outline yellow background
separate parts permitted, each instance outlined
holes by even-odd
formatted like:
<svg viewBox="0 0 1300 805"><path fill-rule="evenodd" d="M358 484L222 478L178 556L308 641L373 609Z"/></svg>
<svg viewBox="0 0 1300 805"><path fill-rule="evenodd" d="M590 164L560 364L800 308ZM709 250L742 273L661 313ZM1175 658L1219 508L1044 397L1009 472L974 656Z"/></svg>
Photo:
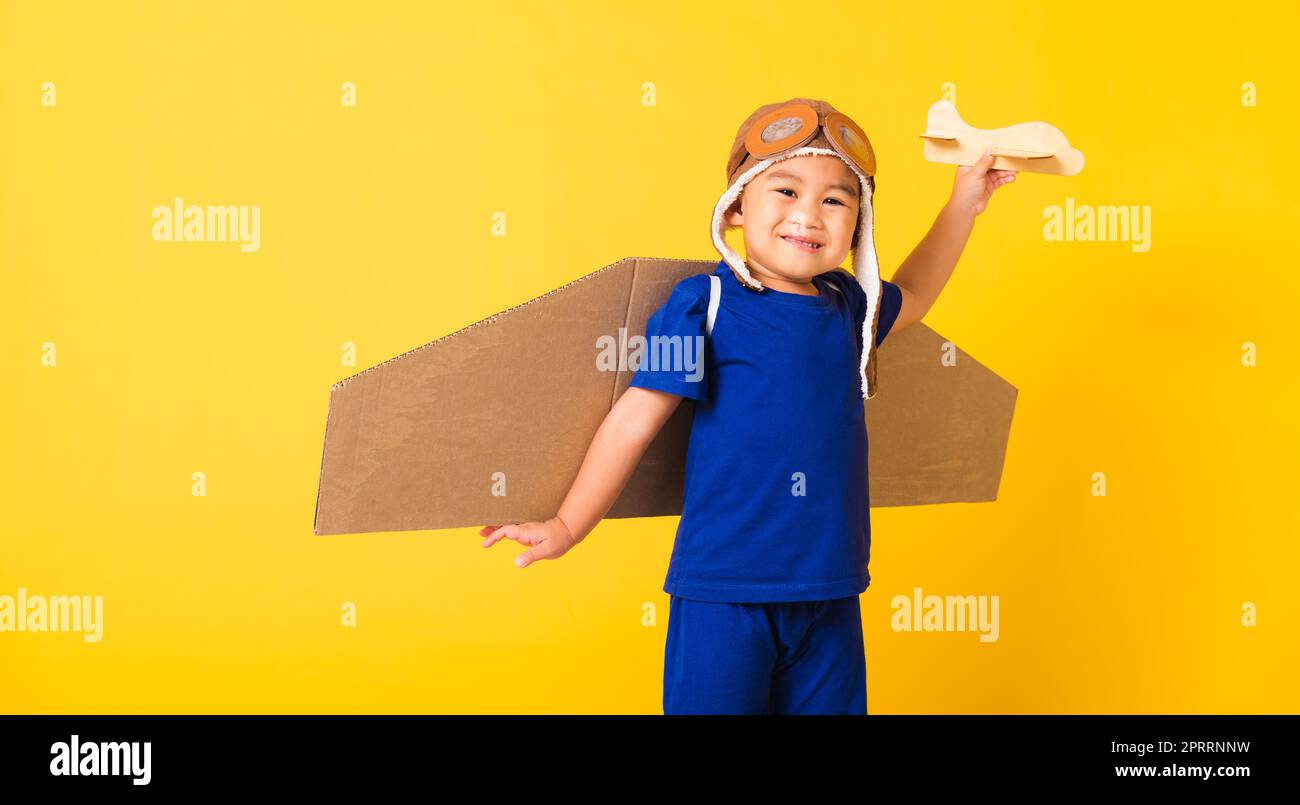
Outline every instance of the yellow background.
<svg viewBox="0 0 1300 805"><path fill-rule="evenodd" d="M339 379L629 255L717 259L706 230L735 128L758 105L795 96L826 98L863 125L879 154L876 236L885 277L910 253L948 196L954 169L921 159L925 111L950 81L963 118L981 128L1046 119L1088 158L1077 177L1024 174L994 195L928 324L1015 385L1020 392L998 502L874 510L871 588L862 596L871 713L1245 713L1300 711L1295 468L1297 450L1296 83L1292 4L1176 14L1129 4L637 4L13 3L0 9L0 263L3 269L0 423L0 593L105 595L104 641L86 644L78 634L0 633L0 712L659 712L667 596L661 589L677 519L606 521L566 558L517 569L513 541L483 551L476 529L321 537L311 532L329 385ZM246 255L234 244L153 242L151 209L178 196L193 204L260 204L262 248ZM890 599L919 585L927 594L1000 595L1000 640L982 644L973 633L892 632ZM1080 205L1152 205L1152 247L1043 240L1042 210L1070 198ZM357 603L357 627L339 624L343 601ZM57 107L39 105L44 81L56 83ZM190 495L194 471L207 473L207 497ZM357 344L358 366L341 366L341 344ZM57 345L58 367L40 366L45 341ZM490 235L495 211L508 215L507 237ZM340 104L344 81L356 82L357 107ZM1242 343L1257 344L1258 366L1242 366ZM1243 602L1258 606L1258 626L1241 625ZM1257 84L1257 107L1242 106L1242 83ZM1092 495L1092 473L1107 473L1108 495ZM504 378L496 394L528 393Z"/></svg>

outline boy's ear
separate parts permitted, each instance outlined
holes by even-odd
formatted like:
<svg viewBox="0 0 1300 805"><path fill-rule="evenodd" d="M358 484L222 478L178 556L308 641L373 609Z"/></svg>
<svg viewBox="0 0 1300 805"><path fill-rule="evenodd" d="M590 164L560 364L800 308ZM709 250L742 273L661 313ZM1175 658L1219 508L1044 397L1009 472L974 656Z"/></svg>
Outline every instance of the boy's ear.
<svg viewBox="0 0 1300 805"><path fill-rule="evenodd" d="M743 226L743 214L739 203L734 203L724 215L724 221L731 227L738 227Z"/></svg>

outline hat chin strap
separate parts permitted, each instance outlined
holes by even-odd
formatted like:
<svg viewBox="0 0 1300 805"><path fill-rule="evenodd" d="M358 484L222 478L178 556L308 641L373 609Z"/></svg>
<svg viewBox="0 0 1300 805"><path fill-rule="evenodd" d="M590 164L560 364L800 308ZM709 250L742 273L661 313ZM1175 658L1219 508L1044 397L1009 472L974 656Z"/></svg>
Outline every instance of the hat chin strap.
<svg viewBox="0 0 1300 805"><path fill-rule="evenodd" d="M720 198L715 207L711 229L714 246L742 282L752 289L761 290L765 287L751 275L745 262L724 240L723 231L725 213L741 194L745 186L751 179L776 162L802 155L814 154L834 156L847 164L859 178L862 197L858 224L859 240L852 262L853 271L868 300L863 328L863 347L859 371L864 399L872 399L876 390L868 381L867 364L876 351L874 327L881 289L880 275L873 234L872 191L867 179L856 166L833 150L815 147L804 147L776 157L760 161L736 179Z"/></svg>

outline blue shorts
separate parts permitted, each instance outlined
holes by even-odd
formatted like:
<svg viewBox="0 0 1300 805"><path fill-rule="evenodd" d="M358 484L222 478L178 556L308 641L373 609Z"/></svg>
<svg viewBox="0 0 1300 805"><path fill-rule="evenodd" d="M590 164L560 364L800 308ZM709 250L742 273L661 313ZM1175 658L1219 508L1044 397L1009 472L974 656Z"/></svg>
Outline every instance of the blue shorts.
<svg viewBox="0 0 1300 805"><path fill-rule="evenodd" d="M756 603L716 603L671 596L664 662L663 713L667 714L867 714L865 652L858 596L819 601Z"/></svg>

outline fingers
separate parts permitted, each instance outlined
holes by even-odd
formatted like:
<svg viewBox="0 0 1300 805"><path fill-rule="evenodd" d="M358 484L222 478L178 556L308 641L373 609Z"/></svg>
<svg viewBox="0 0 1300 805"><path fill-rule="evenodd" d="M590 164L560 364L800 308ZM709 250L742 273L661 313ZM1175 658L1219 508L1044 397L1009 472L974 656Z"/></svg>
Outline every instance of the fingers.
<svg viewBox="0 0 1300 805"><path fill-rule="evenodd" d="M550 558L555 549L554 543L545 540L543 531L538 523L509 524L498 526L484 526L480 531L480 535L487 535L482 545L485 549L505 538L513 539L521 544L532 546L516 558L515 565L522 569L538 559Z"/></svg>
<svg viewBox="0 0 1300 805"><path fill-rule="evenodd" d="M1006 170L994 170L987 173L987 185L986 190L990 193L994 191L998 188L1015 180L1016 171Z"/></svg>
<svg viewBox="0 0 1300 805"><path fill-rule="evenodd" d="M496 530L491 532L483 542L482 547L487 548L504 538L508 538L527 545L535 545L542 539L541 532L538 528L539 524L534 522L516 524L508 524L496 527ZM492 527L484 527L480 534L487 530Z"/></svg>
<svg viewBox="0 0 1300 805"><path fill-rule="evenodd" d="M992 152L991 146L984 153L974 164L968 167L958 166L958 178L969 176L975 179L987 176L991 174L990 168L996 158Z"/></svg>
<svg viewBox="0 0 1300 805"><path fill-rule="evenodd" d="M528 524L508 524L500 526L496 526L494 531L490 533L482 544L484 548L490 547L502 538L508 538L523 541L526 537ZM494 527L484 527L485 530Z"/></svg>
<svg viewBox="0 0 1300 805"><path fill-rule="evenodd" d="M533 562L540 559L550 559L554 553L554 543L539 541L519 555L515 560L515 565L521 568L526 567Z"/></svg>
<svg viewBox="0 0 1300 805"><path fill-rule="evenodd" d="M487 535L481 546L485 548L489 547L500 539L508 535L508 530L512 527L508 525L504 526L486 526L480 531L480 535Z"/></svg>

